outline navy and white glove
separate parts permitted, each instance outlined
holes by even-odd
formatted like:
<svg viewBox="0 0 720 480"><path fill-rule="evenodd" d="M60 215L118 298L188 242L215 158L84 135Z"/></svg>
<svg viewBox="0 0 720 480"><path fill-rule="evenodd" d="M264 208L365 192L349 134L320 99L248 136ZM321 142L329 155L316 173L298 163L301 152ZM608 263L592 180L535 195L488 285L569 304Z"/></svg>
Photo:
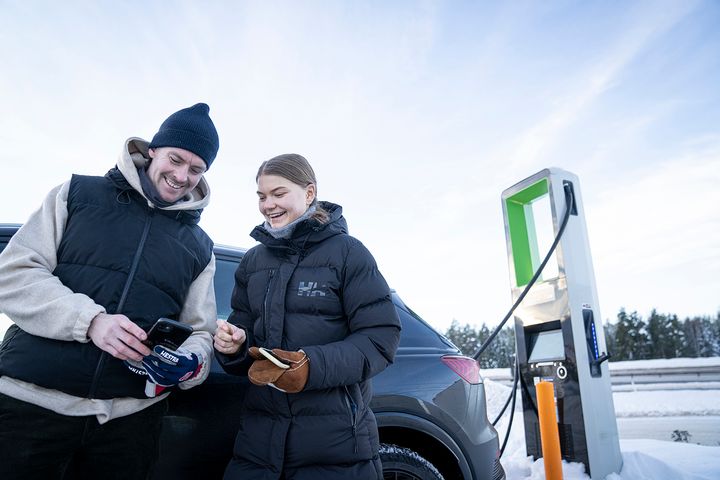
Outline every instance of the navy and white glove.
<svg viewBox="0 0 720 480"><path fill-rule="evenodd" d="M143 358L142 365L148 377L145 392L148 397L154 397L159 394L166 388L174 386L195 376L201 371L202 364L197 355L181 347L176 350L169 349L160 345L156 345L151 354Z"/></svg>
<svg viewBox="0 0 720 480"><path fill-rule="evenodd" d="M141 361L136 361L128 359L122 361L125 365L132 373L143 376L147 376L147 373Z"/></svg>

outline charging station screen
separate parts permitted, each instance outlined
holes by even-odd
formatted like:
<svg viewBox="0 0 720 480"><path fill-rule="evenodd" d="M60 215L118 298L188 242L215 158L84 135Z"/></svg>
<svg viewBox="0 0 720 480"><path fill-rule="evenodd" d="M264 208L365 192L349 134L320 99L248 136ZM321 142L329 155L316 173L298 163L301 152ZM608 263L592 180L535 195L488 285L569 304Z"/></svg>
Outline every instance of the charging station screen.
<svg viewBox="0 0 720 480"><path fill-rule="evenodd" d="M530 340L531 347L528 362L533 363L555 360L565 359L562 332L559 328L558 330L554 330L544 331L531 334Z"/></svg>

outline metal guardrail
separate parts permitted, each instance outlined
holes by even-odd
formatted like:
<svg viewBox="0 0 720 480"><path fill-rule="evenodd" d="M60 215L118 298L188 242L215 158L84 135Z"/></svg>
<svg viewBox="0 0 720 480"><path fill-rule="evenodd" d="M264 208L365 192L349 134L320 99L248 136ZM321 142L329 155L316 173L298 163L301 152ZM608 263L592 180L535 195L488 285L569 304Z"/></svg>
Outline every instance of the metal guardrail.
<svg viewBox="0 0 720 480"><path fill-rule="evenodd" d="M669 389L720 389L720 357L691 359L666 359L612 362L609 365L612 386L614 391ZM485 369L481 371L483 377L510 386L512 385L511 368L503 369Z"/></svg>
<svg viewBox="0 0 720 480"><path fill-rule="evenodd" d="M693 368L683 367L668 367L649 370L641 369L633 369L611 370L611 385L636 384L665 383L689 383L720 382L720 366L698 366Z"/></svg>

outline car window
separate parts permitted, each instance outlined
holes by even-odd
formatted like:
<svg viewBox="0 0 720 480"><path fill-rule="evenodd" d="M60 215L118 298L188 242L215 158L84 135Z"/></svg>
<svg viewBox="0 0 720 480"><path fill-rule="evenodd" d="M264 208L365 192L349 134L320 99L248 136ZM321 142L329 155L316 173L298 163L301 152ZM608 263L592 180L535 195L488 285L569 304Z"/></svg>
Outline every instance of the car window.
<svg viewBox="0 0 720 480"><path fill-rule="evenodd" d="M234 274L238 265L237 261L222 259L216 259L216 271L214 279L214 284L218 318L223 319L227 319L231 312L230 300L234 285Z"/></svg>
<svg viewBox="0 0 720 480"><path fill-rule="evenodd" d="M421 347L446 348L449 346L440 335L416 315L402 308L395 306L401 321L402 328L399 347L404 347L423 348Z"/></svg>

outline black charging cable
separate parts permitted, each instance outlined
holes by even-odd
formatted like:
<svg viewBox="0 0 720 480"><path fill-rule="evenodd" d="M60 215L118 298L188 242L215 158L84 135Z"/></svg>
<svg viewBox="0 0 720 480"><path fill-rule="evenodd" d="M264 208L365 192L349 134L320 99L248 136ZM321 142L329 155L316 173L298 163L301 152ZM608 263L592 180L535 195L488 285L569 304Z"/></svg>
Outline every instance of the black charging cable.
<svg viewBox="0 0 720 480"><path fill-rule="evenodd" d="M472 357L477 361L498 334L532 287L536 282L555 250L565 230L571 214L575 208L574 194L571 183L565 181L563 187L565 196L566 210L561 225L555 238L548 252L533 276L501 322ZM512 403L509 422L503 443L500 452L501 457L508 441L514 414L516 398L517 383L520 376L519 361L516 344L516 353L515 358L513 387L507 400L499 415L493 423L493 426L497 423L509 404Z"/></svg>
<svg viewBox="0 0 720 480"><path fill-rule="evenodd" d="M496 425L505 412L513 396L509 395L500 411L497 415L495 419L492 423L493 426L497 426ZM518 370L519 366L517 360L517 356L516 354L513 364L513 390L517 389L518 377L519 379Z"/></svg>
<svg viewBox="0 0 720 480"><path fill-rule="evenodd" d="M510 396L512 400L510 410L510 415L508 425L502 445L500 449L500 457L502 457L509 439L509 437L514 418L516 399L516 391L518 379L520 376L519 362L516 355L515 372L515 377L513 385L513 389ZM499 418L495 421L499 420Z"/></svg>
<svg viewBox="0 0 720 480"><path fill-rule="evenodd" d="M574 206L574 197L571 184L566 182L564 185L565 201L567 206L565 214L559 230L547 254L527 285L503 319L488 338L473 356L473 359L478 360L479 358L500 331L504 325L525 297L537 280L554 252L563 234Z"/></svg>

